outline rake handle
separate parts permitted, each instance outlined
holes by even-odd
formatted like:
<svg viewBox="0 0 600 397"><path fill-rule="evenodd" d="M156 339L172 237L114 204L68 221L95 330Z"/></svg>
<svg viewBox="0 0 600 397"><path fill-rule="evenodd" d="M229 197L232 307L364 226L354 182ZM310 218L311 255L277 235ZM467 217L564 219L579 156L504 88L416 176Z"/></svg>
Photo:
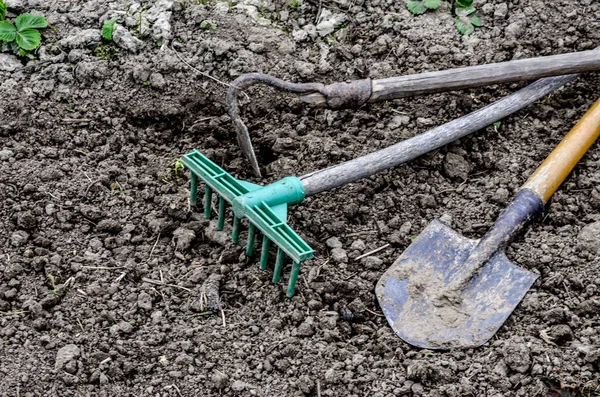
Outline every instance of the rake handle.
<svg viewBox="0 0 600 397"><path fill-rule="evenodd" d="M550 93L577 77L577 75L553 77L541 79L510 95L481 109L432 129L424 133L386 148L328 168L310 173L300 177L307 196L333 189L409 161L468 135L504 118Z"/></svg>
<svg viewBox="0 0 600 397"><path fill-rule="evenodd" d="M578 162L594 143L600 135L600 98L592 106L537 169L534 173L523 186L522 189L528 189L534 192L546 203L570 173Z"/></svg>

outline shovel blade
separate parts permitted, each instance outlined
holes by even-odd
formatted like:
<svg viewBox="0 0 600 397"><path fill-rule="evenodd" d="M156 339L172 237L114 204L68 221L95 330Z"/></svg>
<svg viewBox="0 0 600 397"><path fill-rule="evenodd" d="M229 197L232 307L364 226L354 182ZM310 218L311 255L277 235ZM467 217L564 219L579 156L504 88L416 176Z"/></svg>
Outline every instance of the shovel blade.
<svg viewBox="0 0 600 397"><path fill-rule="evenodd" d="M446 299L440 299L440 293L457 272L477 242L462 236L438 220L433 220L384 274L376 285L376 294L383 311L394 332L407 343L421 348L436 349L470 348L481 346L493 336L520 302L538 276L512 263L501 250L496 253L460 294L459 303L452 303Z"/></svg>

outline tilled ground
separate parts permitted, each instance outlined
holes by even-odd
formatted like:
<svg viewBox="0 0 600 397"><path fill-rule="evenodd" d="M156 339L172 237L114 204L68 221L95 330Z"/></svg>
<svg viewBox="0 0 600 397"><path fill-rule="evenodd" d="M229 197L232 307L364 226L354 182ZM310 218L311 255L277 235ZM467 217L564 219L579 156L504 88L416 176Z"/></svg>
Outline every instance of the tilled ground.
<svg viewBox="0 0 600 397"><path fill-rule="evenodd" d="M477 1L484 26L467 38L456 33L448 5L417 18L407 13L404 2L374 0L277 2L149 1L65 1L9 0L9 17L31 10L45 14L53 27L45 30L38 62L0 55L0 226L0 359L0 394L4 396L71 395L265 395L576 396L599 395L600 326L600 147L596 143L552 199L547 212L507 249L510 259L541 276L521 304L489 344L473 350L436 352L412 348L394 335L381 313L373 291L378 278L431 220L440 217L463 235L480 238L528 176L599 96L600 75L588 74L528 108L465 139L395 169L327 193L319 194L290 209L290 224L316 250L316 257L303 265L295 297L285 298L288 268L280 285L270 283L272 270L263 272L229 241L230 228L221 234L188 204L189 174L174 167L178 157L196 148L237 177L264 183L289 175L299 175L374 151L470 112L520 88L523 84L489 87L366 106L358 111L332 111L306 106L297 99L265 88L250 89L242 107L266 178L254 180L235 143L235 134L224 107L226 86L205 76L228 82L244 72L263 71L291 81L331 82L368 77L374 78L588 49L600 45L600 2ZM114 44L101 40L99 29L105 19L122 16ZM390 247L362 260L353 259L387 243ZM210 311L217 290L222 310Z"/></svg>

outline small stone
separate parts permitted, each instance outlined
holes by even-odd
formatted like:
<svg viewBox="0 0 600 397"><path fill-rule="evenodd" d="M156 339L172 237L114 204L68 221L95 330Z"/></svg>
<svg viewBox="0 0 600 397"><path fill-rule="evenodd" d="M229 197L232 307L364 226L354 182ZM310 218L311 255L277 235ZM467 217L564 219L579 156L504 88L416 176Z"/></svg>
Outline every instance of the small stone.
<svg viewBox="0 0 600 397"><path fill-rule="evenodd" d="M571 328L566 324L559 324L551 327L548 334L553 341L558 345L562 345L569 341L573 340L573 334Z"/></svg>
<svg viewBox="0 0 600 397"><path fill-rule="evenodd" d="M303 323L298 326L297 330L297 334L300 336L309 337L313 335L314 335L314 331L313 322L311 318L309 316Z"/></svg>
<svg viewBox="0 0 600 397"><path fill-rule="evenodd" d="M472 169L472 165L460 155L451 152L446 155L443 166L445 172L447 176L453 179L459 179L463 181L467 179L469 173Z"/></svg>
<svg viewBox="0 0 600 397"><path fill-rule="evenodd" d="M357 250L362 252L366 249L366 245L363 240L359 240L361 239L354 241L351 246L352 251L353 250Z"/></svg>
<svg viewBox="0 0 600 397"><path fill-rule="evenodd" d="M505 28L505 36L507 39L511 39L515 40L522 36L525 32L527 25L527 20L523 19L512 23Z"/></svg>
<svg viewBox="0 0 600 397"><path fill-rule="evenodd" d="M105 385L109 383L109 379L108 378L104 373L100 373L98 380L100 385Z"/></svg>
<svg viewBox="0 0 600 397"><path fill-rule="evenodd" d="M124 321L123 321L118 324L119 328L119 330L125 334L129 334L133 332L134 331L134 327L131 323Z"/></svg>
<svg viewBox="0 0 600 397"><path fill-rule="evenodd" d="M506 204L509 197L509 191L506 189L501 187L497 189L495 193L492 197L491 200L496 203L499 204Z"/></svg>
<svg viewBox="0 0 600 397"><path fill-rule="evenodd" d="M503 3L496 5L494 12L494 18L497 19L506 19L506 18L508 14L508 7L507 3Z"/></svg>
<svg viewBox="0 0 600 397"><path fill-rule="evenodd" d="M211 378L213 385L218 389L222 389L227 386L229 378L228 377L225 373L218 371L216 371L212 374Z"/></svg>
<svg viewBox="0 0 600 397"><path fill-rule="evenodd" d="M109 233L116 234L120 232L122 228L120 224L117 220L109 219L103 219L105 220L101 220L96 226L96 229L100 232L105 232Z"/></svg>
<svg viewBox="0 0 600 397"><path fill-rule="evenodd" d="M319 310L323 308L323 304L318 300L314 299L311 299L307 304L310 309L313 310Z"/></svg>
<svg viewBox="0 0 600 397"><path fill-rule="evenodd" d="M188 251L192 243L196 236L193 230L188 229L183 227L180 227L173 232L173 236L176 242L177 251L182 252L182 253Z"/></svg>
<svg viewBox="0 0 600 397"><path fill-rule="evenodd" d="M137 302L138 308L145 310L149 310L148 311L152 309L152 298L149 294L145 292L141 292L138 296Z"/></svg>
<svg viewBox="0 0 600 397"><path fill-rule="evenodd" d="M584 249L590 252L595 254L600 253L600 221L598 221L587 225L579 232L578 237L579 245Z"/></svg>
<svg viewBox="0 0 600 397"><path fill-rule="evenodd" d="M6 149L2 149L4 150L0 150L0 161L6 161L14 155L13 151ZM2 70L1 62L1 58L0 61L0 70ZM5 54L0 54L0 56L4 55Z"/></svg>
<svg viewBox="0 0 600 397"><path fill-rule="evenodd" d="M239 392L252 388L252 386L240 380L237 380L233 382L231 386L232 390Z"/></svg>
<svg viewBox="0 0 600 397"><path fill-rule="evenodd" d="M113 40L116 45L120 48L133 53L138 53L144 44L141 40L134 36L125 28L121 25L117 24L115 29L113 33Z"/></svg>
<svg viewBox="0 0 600 397"><path fill-rule="evenodd" d="M14 55L8 54L4 54L0 53L0 71L12 72L23 67L23 65L19 59L19 58Z"/></svg>
<svg viewBox="0 0 600 397"><path fill-rule="evenodd" d="M334 248L331 252L331 256L332 260L336 263L348 263L348 256L346 251L341 248Z"/></svg>
<svg viewBox="0 0 600 397"><path fill-rule="evenodd" d="M517 342L519 343L511 342L507 342L503 350L503 353L506 364L511 370L521 373L526 373L530 366L531 362L530 352L529 349L525 343Z"/></svg>
<svg viewBox="0 0 600 397"><path fill-rule="evenodd" d="M159 90L163 90L166 86L166 81L162 75L163 74L157 73L152 73L149 78L150 86Z"/></svg>
<svg viewBox="0 0 600 397"><path fill-rule="evenodd" d="M86 29L65 38L59 41L59 43L62 47L71 48L69 49L78 48L93 48L99 44L102 41L101 32L99 29Z"/></svg>
<svg viewBox="0 0 600 397"><path fill-rule="evenodd" d="M391 121L387 124L388 129L393 130L399 128L399 127L408 125L410 122L410 117L405 115L398 115L393 117Z"/></svg>
<svg viewBox="0 0 600 397"><path fill-rule="evenodd" d="M381 269L381 266L383 262L383 260L377 257L373 256L368 256L361 259L361 264L367 268L369 269L376 270Z"/></svg>
<svg viewBox="0 0 600 397"><path fill-rule="evenodd" d="M494 367L493 371L497 374L503 378L507 378L508 374L508 368L504 360L499 360Z"/></svg>
<svg viewBox="0 0 600 397"><path fill-rule="evenodd" d="M278 330L281 329L282 329L283 325L282 321L279 319L274 319L269 322L270 327L271 327Z"/></svg>
<svg viewBox="0 0 600 397"><path fill-rule="evenodd" d="M316 27L316 32L320 35L318 36L324 37L334 32L337 27L344 23L347 19L346 15L339 13L334 14L329 10L324 8L321 13L321 17L320 21Z"/></svg>
<svg viewBox="0 0 600 397"><path fill-rule="evenodd" d="M18 215L17 224L24 229L32 229L36 226L37 222L36 218L33 215L30 211L26 211Z"/></svg>
<svg viewBox="0 0 600 397"><path fill-rule="evenodd" d="M68 344L59 349L57 353L55 364L55 369L60 370L64 368L66 364L70 361L75 360L80 356L81 352L78 346L74 344Z"/></svg>
<svg viewBox="0 0 600 397"><path fill-rule="evenodd" d="M217 227L217 221L211 221L208 226L205 230L205 236L210 240L220 245L225 246L229 244L230 240L230 235L223 231L219 231Z"/></svg>
<svg viewBox="0 0 600 397"><path fill-rule="evenodd" d="M326 245L330 248L340 248L342 247L342 243L340 241L337 237L332 237L326 240Z"/></svg>
<svg viewBox="0 0 600 397"><path fill-rule="evenodd" d="M18 230L14 232L13 232L11 236L11 244L14 246L19 247L25 245L29 239L29 234L26 232L22 230Z"/></svg>

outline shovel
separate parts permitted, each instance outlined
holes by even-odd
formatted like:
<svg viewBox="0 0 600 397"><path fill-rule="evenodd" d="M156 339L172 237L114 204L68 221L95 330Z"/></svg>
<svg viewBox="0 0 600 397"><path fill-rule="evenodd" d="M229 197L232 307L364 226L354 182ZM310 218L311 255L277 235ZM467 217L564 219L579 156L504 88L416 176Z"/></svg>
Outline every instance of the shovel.
<svg viewBox="0 0 600 397"><path fill-rule="evenodd" d="M422 348L437 349L470 348L480 346L492 337L519 303L539 275L515 265L505 256L504 249L514 235L536 215L542 212L546 203L600 134L600 100L598 100L552 152L523 186L489 231L479 241L465 238L438 220L431 222L384 274L376 285L376 294L387 320L397 335L410 344Z"/></svg>
<svg viewBox="0 0 600 397"><path fill-rule="evenodd" d="M301 263L313 256L313 250L287 223L288 206L300 203L305 197L336 188L411 160L483 128L513 113L575 79L577 75L568 75L541 79L518 91L481 109L430 130L422 134L383 149L349 161L299 177L290 176L265 186L237 179L196 150L183 156L181 161L191 172L190 203L195 205L198 199L199 181L205 182L205 190L203 202L205 218L211 217L213 192L219 197L217 229L224 230L226 204L233 207L233 217L232 240L237 244L239 240L241 219L248 219L248 236L246 244L246 254L251 257L255 251L255 241L257 230L263 235L260 268L266 270L270 247L274 244L277 248L277 257L274 269L273 282L279 282L286 257L293 259L287 294L290 298L293 294Z"/></svg>
<svg viewBox="0 0 600 397"><path fill-rule="evenodd" d="M236 131L238 143L242 151L249 161L256 175L261 175L248 130L239 115L237 96L241 89L260 83L286 91L305 95L300 98L305 102L336 109L343 108L357 108L365 104L418 95L518 81L537 79L543 77L564 75L596 70L600 69L600 51L589 50L580 52L517 60L492 64L474 66L374 80L368 79L334 83L327 85L319 83L290 83L262 73L251 73L243 75L234 80L227 93L227 107Z"/></svg>

